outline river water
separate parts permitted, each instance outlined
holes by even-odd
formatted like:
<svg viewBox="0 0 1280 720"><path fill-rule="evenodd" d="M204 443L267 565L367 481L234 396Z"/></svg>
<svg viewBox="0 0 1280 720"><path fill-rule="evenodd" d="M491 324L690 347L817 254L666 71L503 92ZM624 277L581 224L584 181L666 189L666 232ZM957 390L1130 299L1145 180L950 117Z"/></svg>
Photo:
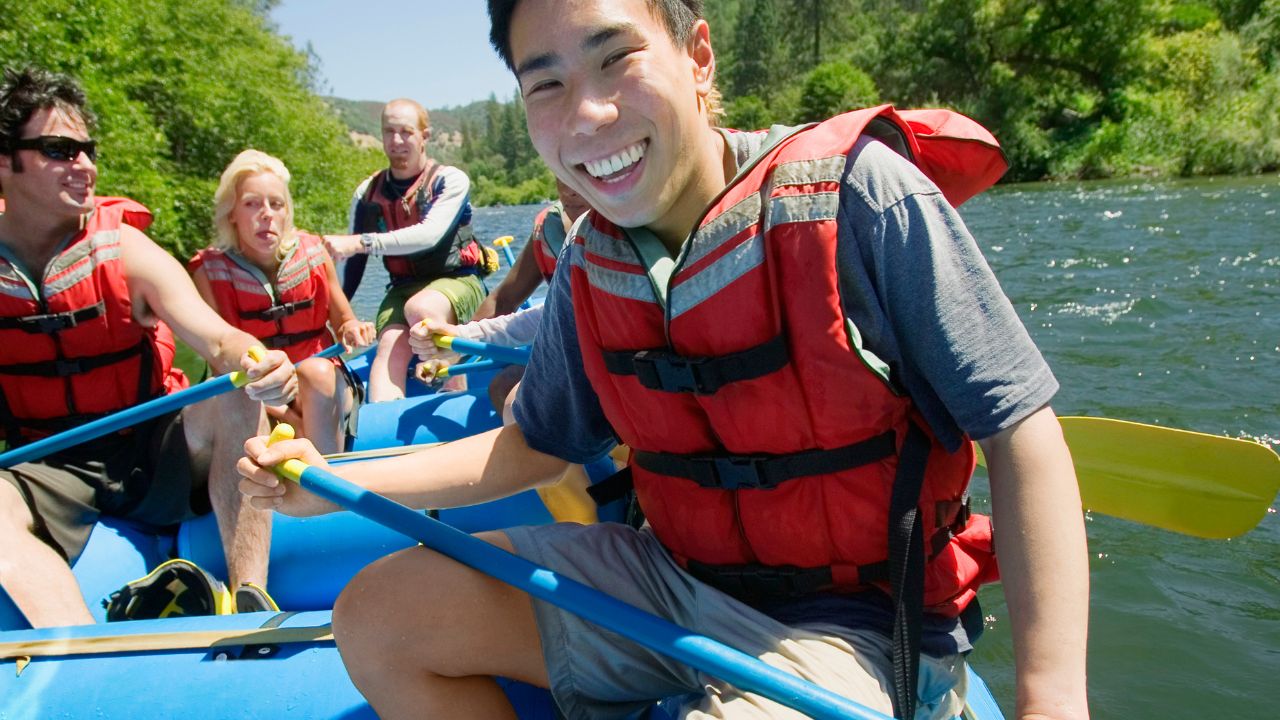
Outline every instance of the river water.
<svg viewBox="0 0 1280 720"><path fill-rule="evenodd" d="M1280 434L1280 177L1000 186L963 206L962 215L1063 387L1053 406L1060 415L1095 415L1259 440L1275 446ZM1258 528L1240 538L1222 542L1192 538L1097 515L1088 516L1092 584L1089 664L1091 703L1094 718L1161 719L1275 717L1275 689L1280 682L1280 519L1273 508ZM1012 652L1006 610L998 586L982 591L987 630L971 660L1010 714L1013 710ZM522 246L538 207L478 208L474 224L481 239L513 234ZM356 300L357 312L370 318L379 300L384 279L372 266ZM975 506L990 508L984 482L975 483Z"/></svg>

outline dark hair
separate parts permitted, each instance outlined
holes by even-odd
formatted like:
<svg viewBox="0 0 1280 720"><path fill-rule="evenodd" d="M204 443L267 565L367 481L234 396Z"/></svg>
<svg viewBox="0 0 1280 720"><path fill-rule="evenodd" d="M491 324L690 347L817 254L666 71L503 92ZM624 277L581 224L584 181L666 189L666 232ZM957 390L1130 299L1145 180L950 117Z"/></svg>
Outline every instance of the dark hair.
<svg viewBox="0 0 1280 720"><path fill-rule="evenodd" d="M10 144L20 138L24 127L34 114L43 109L56 108L75 114L89 127L93 126L95 118L88 108L85 93L76 81L69 76L35 67L28 67L18 70L8 68L4 69L4 81L0 88L0 152L14 155L14 172L21 172L21 166Z"/></svg>
<svg viewBox="0 0 1280 720"><path fill-rule="evenodd" d="M669 35L677 46L682 46L689 39L694 22L703 16L703 0L646 0L650 12L663 21ZM490 43L510 70L515 71L510 44L510 32L511 18L519 0L489 0L488 7L491 24Z"/></svg>

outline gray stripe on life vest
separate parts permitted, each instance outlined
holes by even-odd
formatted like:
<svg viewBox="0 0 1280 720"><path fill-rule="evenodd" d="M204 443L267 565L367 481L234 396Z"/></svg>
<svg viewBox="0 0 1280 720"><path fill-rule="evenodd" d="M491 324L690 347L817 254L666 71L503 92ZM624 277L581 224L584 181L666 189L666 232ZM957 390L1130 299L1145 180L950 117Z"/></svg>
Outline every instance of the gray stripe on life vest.
<svg viewBox="0 0 1280 720"><path fill-rule="evenodd" d="M231 263L220 263L206 262L204 266L208 279L212 282L225 282L231 284L234 290L245 294L265 297L270 301L272 297L264 286L241 268Z"/></svg>
<svg viewBox="0 0 1280 720"><path fill-rule="evenodd" d="M776 197L771 200L770 217L770 227L775 227L790 223L801 222L812 222L836 219L839 207L839 192L822 192L816 193Z"/></svg>
<svg viewBox="0 0 1280 720"><path fill-rule="evenodd" d="M646 275L618 271L603 267L584 258L581 265L586 271L589 282L594 289L616 296L639 301L653 303L657 302L651 285Z"/></svg>
<svg viewBox="0 0 1280 720"><path fill-rule="evenodd" d="M311 269L323 264L323 259L316 259L325 252L319 245L308 246L306 256L295 255L291 260L297 259L280 268L277 274L277 290L282 293L289 291L308 280L311 275Z"/></svg>
<svg viewBox="0 0 1280 720"><path fill-rule="evenodd" d="M32 291L20 273L10 263L0 263L0 294L27 301L34 301Z"/></svg>
<svg viewBox="0 0 1280 720"><path fill-rule="evenodd" d="M612 238L591 228L587 228L587 234L585 239L584 246L587 252L618 262L634 265L643 265L640 259L627 241Z"/></svg>
<svg viewBox="0 0 1280 720"><path fill-rule="evenodd" d="M76 245L72 250L55 260L55 265L59 270L63 267L70 268L63 275L45 285L45 295L46 299L72 287L91 275L96 267L110 261L119 259L122 255L118 230L96 232L89 242ZM57 270L51 270L51 274Z"/></svg>
<svg viewBox="0 0 1280 720"><path fill-rule="evenodd" d="M695 234L687 255L681 266L688 267L715 251L725 242L737 235L760 219L761 204L760 195L753 193L736 204L698 230Z"/></svg>
<svg viewBox="0 0 1280 720"><path fill-rule="evenodd" d="M847 160L845 155L841 154L825 158L792 161L779 164L773 171L771 183L774 188L779 187L841 181Z"/></svg>
<svg viewBox="0 0 1280 720"><path fill-rule="evenodd" d="M750 271L763 263L764 259L763 236L756 234L687 280L672 288L668 300L672 319L692 309Z"/></svg>

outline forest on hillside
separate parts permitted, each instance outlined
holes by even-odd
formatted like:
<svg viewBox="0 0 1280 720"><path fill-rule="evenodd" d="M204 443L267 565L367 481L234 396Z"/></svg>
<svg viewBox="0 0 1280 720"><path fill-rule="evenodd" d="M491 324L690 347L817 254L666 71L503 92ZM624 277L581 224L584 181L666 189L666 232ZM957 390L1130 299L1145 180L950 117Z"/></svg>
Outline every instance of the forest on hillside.
<svg viewBox="0 0 1280 720"><path fill-rule="evenodd" d="M727 125L744 128L809 121L872 103L953 107L983 122L1000 138L1012 162L1007 180L1254 173L1280 168L1280 0L710 0L707 4ZM0 0L0 66L39 65L74 75L83 82L100 120L101 193L133 196L155 210L154 237L181 258L209 242L213 191L223 166L240 150L252 146L281 157L292 171L299 226L322 233L344 228L351 187L385 162L379 148L357 147L349 133L370 106L324 98L320 65L313 56L295 48L268 19L278 0ZM471 174L475 204L537 202L554 194L553 179L529 144L520 98L490 98L466 106L433 111L439 125L431 152Z"/></svg>
<svg viewBox="0 0 1280 720"><path fill-rule="evenodd" d="M948 106L986 124L1003 144L1012 164L1006 180L1257 173L1280 168L1280 0L710 0L707 7L728 125L742 128L817 120L847 109L888 101L899 107Z"/></svg>

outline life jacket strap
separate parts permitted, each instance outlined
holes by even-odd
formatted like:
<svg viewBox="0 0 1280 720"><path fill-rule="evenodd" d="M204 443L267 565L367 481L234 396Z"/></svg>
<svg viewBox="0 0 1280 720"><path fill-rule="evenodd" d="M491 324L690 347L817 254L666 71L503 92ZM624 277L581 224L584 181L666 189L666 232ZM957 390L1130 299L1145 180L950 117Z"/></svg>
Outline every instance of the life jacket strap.
<svg viewBox="0 0 1280 720"><path fill-rule="evenodd" d="M239 316L243 319L276 322L305 309L312 307L314 303L314 298L306 298L301 300L274 305L263 310L253 311L240 311Z"/></svg>
<svg viewBox="0 0 1280 720"><path fill-rule="evenodd" d="M50 334L66 330L75 327L80 323L100 317L105 313L105 302L100 300L97 304L76 310L16 317L10 317L0 318L0 329L18 329L31 334Z"/></svg>
<svg viewBox="0 0 1280 720"><path fill-rule="evenodd" d="M686 570L697 579L738 599L750 602L792 599L832 588L835 584L832 567L769 566L760 564L714 565L691 560L685 563ZM887 561L864 565L843 567L841 574L856 574L859 584L869 585L887 581L889 576Z"/></svg>
<svg viewBox="0 0 1280 720"><path fill-rule="evenodd" d="M327 330L324 328L307 331L303 331L296 333L285 333L262 338L261 341L268 349L280 349L301 341L308 340L321 336Z"/></svg>
<svg viewBox="0 0 1280 720"><path fill-rule="evenodd" d="M787 455L713 456L691 456L643 451L634 452L633 462L649 472L692 480L702 487L730 490L749 489L771 489L791 479L807 476L834 473L862 466L893 456L896 450L894 432L888 431L875 437L836 449L815 449Z"/></svg>
<svg viewBox="0 0 1280 720"><path fill-rule="evenodd" d="M634 490L634 485L631 467L629 465L620 469L603 480L593 483L586 488L586 492L598 506L604 506L627 497Z"/></svg>
<svg viewBox="0 0 1280 720"><path fill-rule="evenodd" d="M643 387L666 392L680 392L708 395L730 383L764 376L777 371L788 363L789 355L785 337L781 333L762 344L734 353L711 357L686 357L664 349L654 349L638 351L603 352L604 365L609 372L616 375L635 375Z"/></svg>
<svg viewBox="0 0 1280 720"><path fill-rule="evenodd" d="M42 377L66 377L76 375L133 358L146 351L148 341L145 337L142 342L132 347L104 354L74 358L58 358L51 361L32 363L23 363L0 365L0 374Z"/></svg>
<svg viewBox="0 0 1280 720"><path fill-rule="evenodd" d="M909 426L902 450L890 497L888 541L889 584L894 605L894 617L891 641L894 683L893 705L896 719L911 720L915 712L925 585L924 571L925 559L923 530L918 508L931 446L930 437L913 421Z"/></svg>

